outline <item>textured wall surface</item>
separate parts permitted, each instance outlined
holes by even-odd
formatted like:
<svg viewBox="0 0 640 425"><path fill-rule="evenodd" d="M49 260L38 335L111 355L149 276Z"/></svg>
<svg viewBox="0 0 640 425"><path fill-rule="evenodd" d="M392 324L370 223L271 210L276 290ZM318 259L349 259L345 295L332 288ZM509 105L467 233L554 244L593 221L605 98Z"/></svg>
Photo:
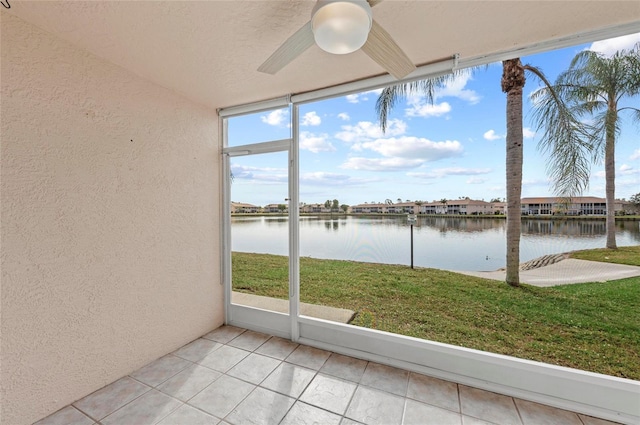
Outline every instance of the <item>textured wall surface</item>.
<svg viewBox="0 0 640 425"><path fill-rule="evenodd" d="M209 331L223 322L223 299L219 268L219 152L216 113L71 45L7 13L1 13L1 235L2 241L1 334L1 423L13 425L31 423Z"/></svg>
<svg viewBox="0 0 640 425"><path fill-rule="evenodd" d="M214 108L227 107L322 88L379 74L384 70L361 51L346 55L330 55L314 45L274 76L257 72L257 67L290 36L310 19L315 1L67 1L19 1L11 1L11 13L72 43L161 85L172 89L195 101ZM457 52L463 60L509 50L517 52L527 45L582 33L589 30L636 22L627 32L635 32L640 18L640 8L637 1L547 1L441 0L383 1L373 9L373 17L389 33L415 64L421 64L450 57Z"/></svg>

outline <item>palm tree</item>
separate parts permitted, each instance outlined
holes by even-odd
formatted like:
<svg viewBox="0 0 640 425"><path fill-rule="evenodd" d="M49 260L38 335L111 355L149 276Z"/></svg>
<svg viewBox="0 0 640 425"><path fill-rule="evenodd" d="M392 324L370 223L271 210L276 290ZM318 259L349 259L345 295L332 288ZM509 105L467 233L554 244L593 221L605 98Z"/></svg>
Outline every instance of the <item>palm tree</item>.
<svg viewBox="0 0 640 425"><path fill-rule="evenodd" d="M522 65L520 58L515 58L503 61L503 73L501 81L502 91L507 94L506 123L507 130L506 143L506 179L507 193L506 282L512 286L519 286L519 250L521 226L521 198L523 143L522 106L522 94L525 83L525 71L529 71L540 78L549 87L547 79L540 70L529 65ZM382 130L386 130L387 117L390 111L400 98L412 93L422 93L430 104L434 102L436 89L473 70L466 69L457 71L456 73L410 83L391 86L384 89L377 100L376 109Z"/></svg>
<svg viewBox="0 0 640 425"><path fill-rule="evenodd" d="M616 249L615 226L615 142L620 130L620 112L630 111L632 119L640 122L640 109L632 106L623 106L622 101L629 101L640 94L640 42L631 49L618 51L611 58L592 51L582 51L573 58L568 70L560 74L552 88L542 88L531 94L536 108L534 114L538 129L543 129L544 133L539 146L551 155L547 170L553 181L553 188L557 195L568 198L580 194L588 185L590 170L590 159L597 161L604 159L606 183L605 187L607 211L606 222L606 248Z"/></svg>
<svg viewBox="0 0 640 425"><path fill-rule="evenodd" d="M449 201L445 198L443 198L439 201L442 205L443 203L443 214L445 214L447 213L447 209L446 206L448 202Z"/></svg>

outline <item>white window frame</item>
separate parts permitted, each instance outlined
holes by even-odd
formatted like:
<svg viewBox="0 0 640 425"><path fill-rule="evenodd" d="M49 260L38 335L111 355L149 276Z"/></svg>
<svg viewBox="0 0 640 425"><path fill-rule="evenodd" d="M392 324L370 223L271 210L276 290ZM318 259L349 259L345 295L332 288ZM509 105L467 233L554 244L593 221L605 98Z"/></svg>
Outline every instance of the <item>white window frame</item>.
<svg viewBox="0 0 640 425"><path fill-rule="evenodd" d="M343 354L394 366L459 383L568 410L624 423L640 423L640 382L492 353L332 322L299 315L299 255L290 256L290 272L298 276L291 280L290 300L291 304L290 331L286 336L297 342ZM574 45L639 32L638 22L592 31L494 54L464 59L453 54L450 60L420 67L406 79L398 81L386 75L344 84L310 92L288 96L284 101L291 106L291 126L293 133L291 150L290 195L295 216L290 216L291 247L298 251L299 243L297 230L299 197L298 136L298 107L303 104L381 87L391 84L412 81L446 74L458 68L472 67ZM282 99L221 110L221 118L239 111L245 113L274 108ZM260 323L242 323L249 329L264 330ZM235 148L227 148L225 134L221 134L224 145L223 153L232 153ZM223 263L229 243L223 240ZM222 167L226 179L229 168ZM228 205L222 217L228 217Z"/></svg>

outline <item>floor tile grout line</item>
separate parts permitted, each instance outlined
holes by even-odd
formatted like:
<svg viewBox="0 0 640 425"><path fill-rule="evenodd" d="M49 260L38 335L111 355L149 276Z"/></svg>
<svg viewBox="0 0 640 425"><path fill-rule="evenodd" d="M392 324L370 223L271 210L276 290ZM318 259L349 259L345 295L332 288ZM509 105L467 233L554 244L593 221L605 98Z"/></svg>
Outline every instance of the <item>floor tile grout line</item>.
<svg viewBox="0 0 640 425"><path fill-rule="evenodd" d="M517 403L514 397L510 397L514 406L515 406L516 412L518 416L522 425L525 425L525 422L523 418Z"/></svg>
<svg viewBox="0 0 640 425"><path fill-rule="evenodd" d="M226 418L234 412L237 407L241 404L252 394L259 388L256 384L254 388L243 398L237 403L235 405L231 411L226 415L225 416L222 420L226 422L233 423L226 420Z"/></svg>
<svg viewBox="0 0 640 425"><path fill-rule="evenodd" d="M351 419L346 416L350 408L356 393L360 387L361 385L359 381L357 384L356 382L356 387L353 392L343 414L341 422L346 418ZM370 362L367 361L367 363L365 366L365 370L366 372L366 368ZM363 374L364 376L364 372L363 370Z"/></svg>
<svg viewBox="0 0 640 425"><path fill-rule="evenodd" d="M459 411L461 415L465 415L464 414L462 410L462 401L460 385L459 383L455 383L456 387L456 392L457 394Z"/></svg>
<svg viewBox="0 0 640 425"><path fill-rule="evenodd" d="M185 406L201 412L207 415L219 420L220 421L224 420L220 418L219 417L196 406L192 405L187 402L182 402L182 406L177 407L179 408ZM174 410L172 413L173 413L176 411Z"/></svg>
<svg viewBox="0 0 640 425"><path fill-rule="evenodd" d="M420 400L416 398L412 397L408 395L408 389L407 392L407 396L405 397L407 400L411 400L420 403L424 404L444 410L462 415L460 403L460 397L459 393L458 384L454 383L456 385L456 389L459 411L452 410L452 409L431 403L427 401ZM414 373L416 372L412 372L410 373ZM434 379L438 379L440 378L436 378ZM445 382L449 382L451 381L447 381Z"/></svg>
<svg viewBox="0 0 640 425"><path fill-rule="evenodd" d="M283 421L296 403L299 402L341 417L341 421L345 417L344 414L341 415L324 408L304 401L300 399L305 392L309 387L315 378L320 375L321 370L329 359L331 354L327 358L320 367L318 370L305 366L285 361L289 356L293 354L298 347L300 347L299 343L296 348L291 351L284 359L276 359L280 361L280 364L263 379L260 383L256 384L241 379L227 374L226 371L224 374L227 376L238 379L242 381L257 386L250 392L253 393L257 387L292 399L295 400L294 401L280 421L280 423ZM282 392L264 387L262 385L275 371L279 367L284 363L288 364L292 366L301 368L305 370L312 371L313 375L309 381L296 397L292 397L291 395L282 393ZM356 384L356 389L359 384L352 381L342 379L344 381ZM236 407L240 405L246 398L246 397L236 405ZM329 375L323 374L323 376L328 376L333 378L337 378ZM262 345L266 344L266 340ZM345 413L346 415L346 408ZM354 392L355 395L355 389Z"/></svg>
<svg viewBox="0 0 640 425"><path fill-rule="evenodd" d="M404 424L406 413L408 401L408 400L405 396L404 400L402 413L401 415L400 424ZM461 420L460 422L462 422Z"/></svg>
<svg viewBox="0 0 640 425"><path fill-rule="evenodd" d="M102 423L102 421L106 419L110 416L123 409L134 402L135 401L148 394L152 391L155 390L161 394L171 398L183 404L183 402L179 400L165 394L161 392L154 388L152 388L148 391L147 391L134 399L128 402L112 412L100 419L98 422ZM172 413L180 407L179 405L177 408L172 410L170 413ZM155 425L158 422L154 422Z"/></svg>
<svg viewBox="0 0 640 425"><path fill-rule="evenodd" d="M230 375L227 373L240 363L249 356L247 356L242 359L229 368L228 370L224 372L209 368L207 369L213 370L221 374L220 376L213 381L202 390L192 397L185 404L195 408L188 402L204 391L215 382L219 380L220 377L225 376L229 378L236 379L242 382L248 383L254 387L244 398L237 403L234 407L221 421L225 421L228 416L258 388L269 391L294 399L294 403L292 405L298 400L288 395L277 392L278 391L271 390L261 386L261 384L285 361L280 359L274 359L280 361L279 365L257 384L245 380L241 378ZM253 350L248 353L255 353L255 349L256 350L269 341L273 337L270 337L260 345ZM249 351L242 348L233 346L228 344L229 343L224 343L223 346L227 346L245 351ZM206 411L202 410L202 411L210 415L212 414ZM287 414L291 408L291 407L287 410ZM256 353L258 356L263 354ZM244 332L238 335L238 336L242 335ZM266 357L273 358L268 356L264 355ZM201 365L205 368L207 366ZM212 415L217 418L218 416ZM233 339L229 341L230 343Z"/></svg>
<svg viewBox="0 0 640 425"><path fill-rule="evenodd" d="M258 385L261 388L274 392L278 394L284 395L291 398L295 398L296 401L298 401L300 397L306 390L318 374L318 371L313 370L302 366L289 363L282 361L280 365L275 369ZM270 389L262 386L262 383L268 379L275 371L281 364L286 363L293 366L302 368L314 372L312 377L307 384L302 390L298 396L294 397L287 394L282 393L276 390Z"/></svg>
<svg viewBox="0 0 640 425"><path fill-rule="evenodd" d="M101 418L97 419L86 412L79 407L75 406L72 402L71 406L79 410L84 414L88 416L96 422L100 422L108 416L114 413L118 410L136 400L146 394L150 391L154 389L154 388L137 380L133 378L126 374L125 376L114 381L78 400L75 403L89 396L126 377L131 379L138 383L143 385L148 388L148 389L139 395L135 397L118 408Z"/></svg>
<svg viewBox="0 0 640 425"><path fill-rule="evenodd" d="M126 375L129 377L136 380L136 381L155 389L166 382L185 370L192 365L187 365L182 368L173 374L156 385L152 385L134 377L130 375L132 374ZM178 358L179 359L193 364L193 362L187 359L184 359L171 353L168 353L140 368L131 373L134 373L140 370L161 359L169 356Z"/></svg>
<svg viewBox="0 0 640 425"><path fill-rule="evenodd" d="M184 401L183 401L175 397L171 394L166 393L159 388L162 385L186 370L190 367L194 366L206 367L192 361L188 359L183 359L182 357L173 355L192 364L188 365L175 374L160 383L154 387L150 386L150 385L139 380L129 375L126 375L130 378L150 388L151 389L146 392L130 402L129 404L134 401L146 394L151 390L155 390L162 394L167 396L176 401L180 402L180 406L179 406L170 412L165 416L161 419L153 423L156 424L162 421L168 417L181 407L185 405L195 408L196 407L191 405ZM205 389L219 379L221 375L212 380L209 384ZM105 419L106 417L111 415L121 409L117 409L117 410L111 413L103 418L101 419ZM217 417L208 413L207 414L216 418ZM190 401L195 395L189 399ZM198 392L198 394L203 391L203 390ZM166 357L167 356L163 356L159 358ZM168 353L172 355L174 353ZM210 370L214 369L206 368ZM216 350L214 349L212 352ZM159 359L153 360L155 361ZM122 408L126 406L122 406ZM131 372L134 373L136 372Z"/></svg>
<svg viewBox="0 0 640 425"><path fill-rule="evenodd" d="M95 422L96 422L100 421L96 419L95 418L84 411L77 407L72 404L70 404L69 406L78 411L82 414L86 416L90 419ZM57 411L57 412L54 412L54 414L65 408L68 406L65 406Z"/></svg>
<svg viewBox="0 0 640 425"><path fill-rule="evenodd" d="M199 391L188 399L189 400L182 402L187 405L189 401L198 395L203 391L205 390L214 383L222 376L224 375L222 372L216 371L212 369L202 366L200 367L205 367L206 369L214 372L219 374L220 375L215 378L201 390ZM165 392L158 388L156 388L157 390L174 398L173 396ZM196 406L191 406L194 407Z"/></svg>
<svg viewBox="0 0 640 425"><path fill-rule="evenodd" d="M237 328L239 327L233 327L240 330L241 330L241 332L232 338L225 342L208 338L206 338L206 335L216 331L216 330L221 328L219 327L204 335L201 337L203 338L226 345L231 341L234 339L247 331L247 329ZM232 325L223 325L223 327L230 326Z"/></svg>
<svg viewBox="0 0 640 425"><path fill-rule="evenodd" d="M223 346L223 344L215 341L208 340L206 341L215 342L219 345L207 352L203 357L198 360L199 361L211 354ZM184 360L186 360L197 364L197 361L193 361L193 360L183 357L178 354L175 353L180 350L182 347L170 353L171 354ZM202 338L198 338L198 340L204 338L200 337Z"/></svg>
<svg viewBox="0 0 640 425"><path fill-rule="evenodd" d="M352 420L347 414L359 389L369 389L402 399L402 414L400 418L401 423L405 420L409 400L457 414L461 421L464 417L473 418L498 425L500 424L463 412L462 391L461 384L449 381L456 385L456 389L458 412L424 401L409 396L409 388L412 376L415 372L407 371L402 395L361 382L371 364L376 362L367 361L358 381L332 375L322 371L333 355L337 353L311 346L297 344L282 358L256 352L275 337L258 332L254 333L267 336L268 338L252 349L230 345L233 340L249 332L247 329L236 328L242 331L225 343L200 336L179 348L156 359L131 373L134 373L165 357L172 356L184 362L184 366L156 384L150 385L130 375L126 375L108 384L86 396L67 405L79 412L98 425L102 424L104 420L151 393L152 390L177 402L175 407L153 423L156 424L166 419L185 405L219 420L224 421L259 388L263 391L268 391L285 397L293 401L286 410L278 423L282 423L298 402L339 417L342 423L345 419ZM225 417L221 419L217 416L188 403L219 380L223 376L249 384L253 387L249 393L239 401ZM127 378L143 386L144 391L102 418L98 419L74 404L79 401L106 388L123 378ZM356 385L346 406L343 413L339 414L326 408L302 400L301 398L319 375ZM218 375L202 389L185 401L179 399L159 388L167 382L195 365L200 366L214 372ZM285 364L313 372L307 384L294 396L261 386L279 368ZM231 370L253 353L270 359L277 360L277 364L266 376L256 383L228 374ZM225 346L247 352L247 355L223 372L198 363ZM308 347L328 354L317 368L286 361L301 347ZM208 352L199 360L195 361L182 357L175 352L200 339L204 339L216 343L215 348ZM515 407L517 416L521 425L527 425L516 397L508 396L511 400L511 404ZM575 412L569 411L578 417L579 424L587 424L582 415ZM313 354L308 357L310 361L315 358ZM308 359L303 356L301 361ZM495 394L501 394L488 391Z"/></svg>
<svg viewBox="0 0 640 425"><path fill-rule="evenodd" d="M184 405L184 404L182 401L178 400L180 403L180 405L179 405L164 416L158 420L154 421L152 425L156 425L168 417ZM176 400L178 399L173 398Z"/></svg>

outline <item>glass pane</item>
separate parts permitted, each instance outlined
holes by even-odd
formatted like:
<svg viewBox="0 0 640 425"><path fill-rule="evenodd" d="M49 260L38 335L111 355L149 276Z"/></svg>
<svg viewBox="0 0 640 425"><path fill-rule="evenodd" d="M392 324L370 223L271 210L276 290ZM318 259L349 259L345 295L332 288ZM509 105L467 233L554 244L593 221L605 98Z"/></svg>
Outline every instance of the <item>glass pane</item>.
<svg viewBox="0 0 640 425"><path fill-rule="evenodd" d="M289 108L283 108L275 110L234 117L228 119L228 146L232 147L249 144L286 139L291 138L290 119Z"/></svg>
<svg viewBox="0 0 640 425"><path fill-rule="evenodd" d="M273 311L288 313L289 276L288 253L289 248L288 225L288 189L288 152L277 152L267 154L244 156L231 158L232 183L231 190L232 303L250 306Z"/></svg>

